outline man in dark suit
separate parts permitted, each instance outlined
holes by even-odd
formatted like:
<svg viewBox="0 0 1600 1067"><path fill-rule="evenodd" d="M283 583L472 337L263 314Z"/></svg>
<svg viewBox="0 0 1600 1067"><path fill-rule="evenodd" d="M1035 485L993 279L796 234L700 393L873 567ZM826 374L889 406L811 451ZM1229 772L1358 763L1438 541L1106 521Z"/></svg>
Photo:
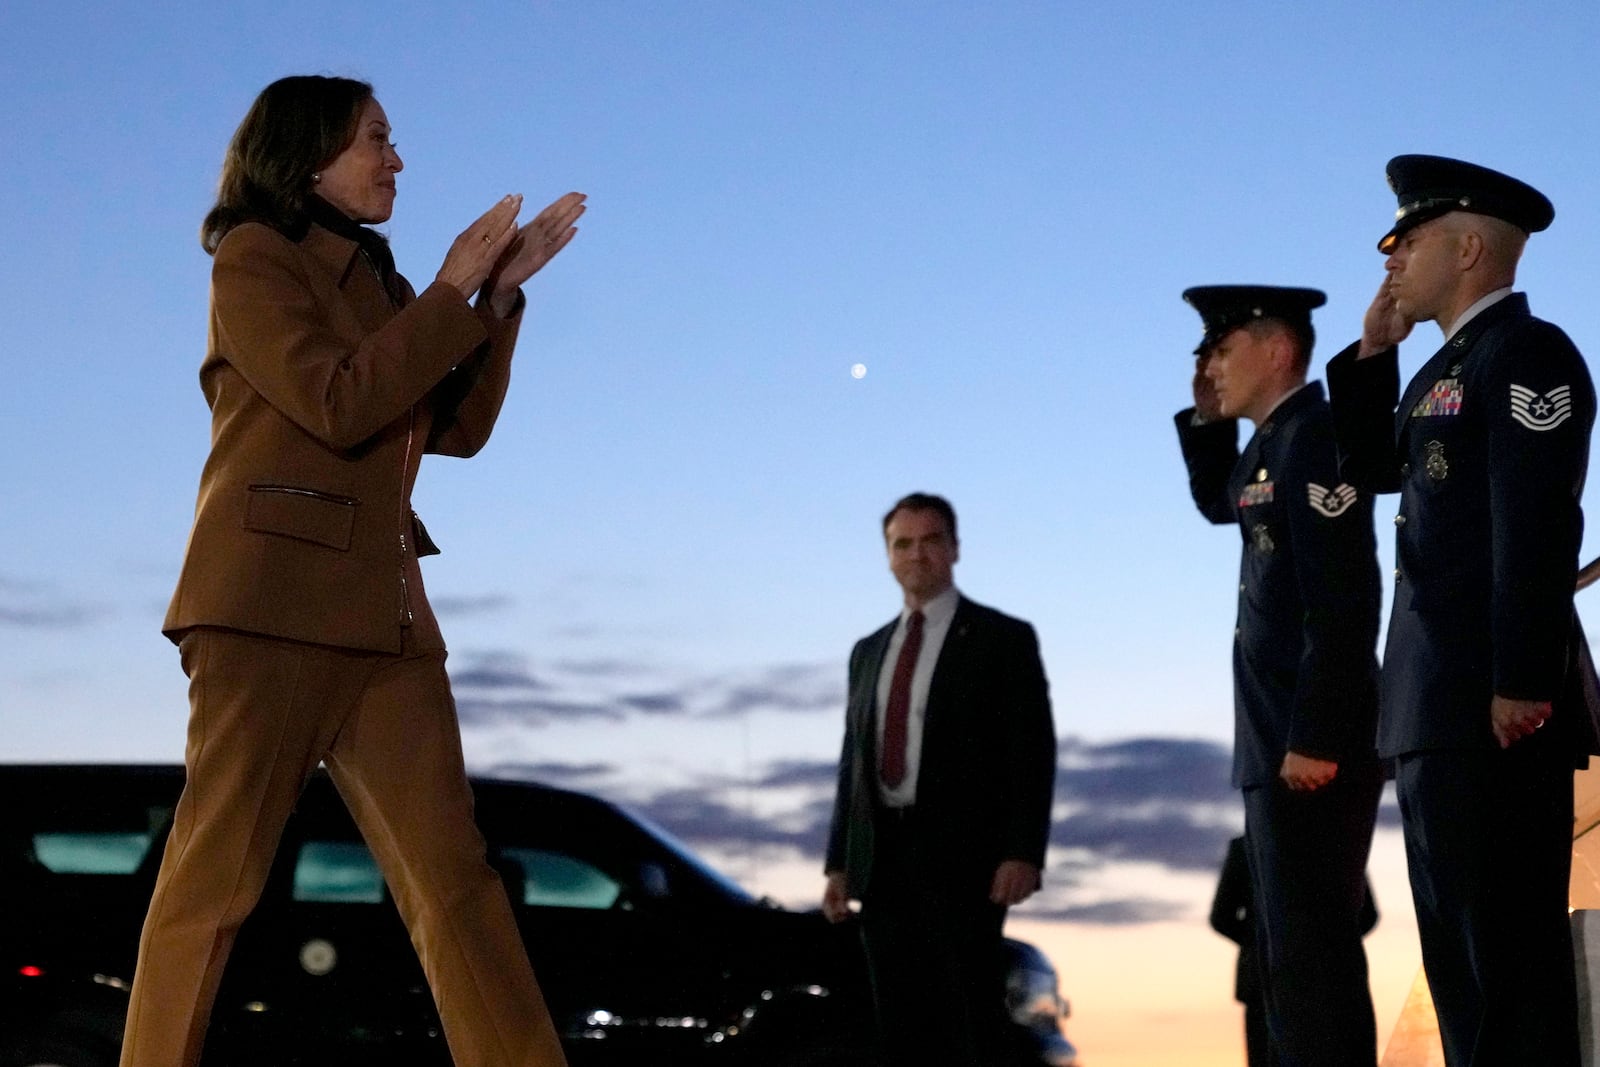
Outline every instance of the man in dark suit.
<svg viewBox="0 0 1600 1067"><path fill-rule="evenodd" d="M1237 618L1233 649L1235 704L1234 782L1243 790L1248 855L1272 1062L1285 1067L1374 1067L1376 1032L1361 938L1364 874L1383 780L1373 743L1377 706L1376 646L1380 596L1371 499L1338 479L1332 420L1319 384L1305 381L1314 338L1310 311L1326 301L1318 290L1257 286L1209 286L1184 292L1205 326L1194 382L1195 405L1175 417L1194 501L1208 520L1239 525L1242 541ZM1237 419L1248 418L1257 429L1241 454L1237 445Z"/></svg>
<svg viewBox="0 0 1600 1067"><path fill-rule="evenodd" d="M1371 492L1400 492L1394 596L1384 667L1379 752L1397 759L1396 777L1423 956L1449 1067L1520 1065L1575 1067L1579 1062L1574 966L1567 909L1573 814L1573 768L1597 748L1582 700L1580 644L1572 602L1582 528L1581 497L1595 412L1595 392L1584 360L1562 330L1531 315L1525 295L1511 291L1527 235L1546 229L1555 214L1549 200L1521 181L1473 164L1412 154L1391 160L1386 171L1399 203L1395 224L1377 245L1387 255L1385 280L1366 315L1362 338L1329 363L1328 374L1345 477ZM1421 320L1437 322L1446 342L1400 393L1397 346Z"/></svg>
<svg viewBox="0 0 1600 1067"><path fill-rule="evenodd" d="M955 512L942 497L916 493L897 502L883 520L890 569L905 595L899 618L857 643L850 658L848 710L826 865L825 915L836 923L848 917L850 900L861 902L861 921L886 1057L893 1064L975 1066L993 1063L1002 1020L1001 931L1007 907L1021 902L1039 888L1048 836L1056 757L1049 693L1032 626L966 599L954 587L952 569L959 556Z"/></svg>

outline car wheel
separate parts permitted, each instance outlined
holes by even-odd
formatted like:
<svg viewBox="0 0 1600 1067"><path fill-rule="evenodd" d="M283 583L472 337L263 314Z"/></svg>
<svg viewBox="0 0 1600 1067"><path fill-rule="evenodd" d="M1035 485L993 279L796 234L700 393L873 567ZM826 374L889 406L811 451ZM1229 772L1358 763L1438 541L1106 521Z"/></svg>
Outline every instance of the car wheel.
<svg viewBox="0 0 1600 1067"><path fill-rule="evenodd" d="M5 1043L0 1049L0 1067L115 1067L118 1060L118 1051L104 1042L87 1037L69 1036L26 1037Z"/></svg>

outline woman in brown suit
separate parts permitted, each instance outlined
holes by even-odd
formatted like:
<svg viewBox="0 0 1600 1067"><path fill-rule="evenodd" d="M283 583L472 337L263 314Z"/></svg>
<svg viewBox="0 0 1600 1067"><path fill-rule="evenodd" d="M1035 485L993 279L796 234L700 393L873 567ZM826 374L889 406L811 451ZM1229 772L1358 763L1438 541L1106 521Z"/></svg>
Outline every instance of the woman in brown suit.
<svg viewBox="0 0 1600 1067"><path fill-rule="evenodd" d="M364 225L389 219L401 168L385 113L366 83L339 78L291 76L263 89L234 136L200 239L213 261L208 349L199 376L212 413L212 440L182 573L163 628L178 646L191 687L186 781L144 928L123 1047L122 1067L193 1067L200 1056L211 1008L234 936L259 897L287 817L309 773L324 762L384 873L426 972L455 1062L472 1067L540 1067L565 1063L501 884L475 826L442 639L423 590L417 556L435 551L408 501L423 452L471 457L489 437L507 388L512 350L524 305L520 287L572 238L584 197L569 193L519 228L520 196L502 199L456 239L432 283L419 295L395 269L384 239Z"/></svg>

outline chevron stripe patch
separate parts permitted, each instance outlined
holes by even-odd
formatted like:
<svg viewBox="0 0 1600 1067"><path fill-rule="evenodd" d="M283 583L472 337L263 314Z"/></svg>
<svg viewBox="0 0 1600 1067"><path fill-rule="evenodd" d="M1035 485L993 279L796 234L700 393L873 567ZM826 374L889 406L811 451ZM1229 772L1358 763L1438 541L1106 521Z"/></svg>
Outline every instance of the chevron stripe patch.
<svg viewBox="0 0 1600 1067"><path fill-rule="evenodd" d="M1542 394L1523 386L1512 384L1510 390L1511 414L1514 420L1530 430L1539 431L1552 430L1567 420L1572 414L1571 386L1563 385Z"/></svg>
<svg viewBox="0 0 1600 1067"><path fill-rule="evenodd" d="M1341 483L1331 489L1325 488L1315 483L1306 483L1310 507L1324 517L1334 518L1344 513L1357 499L1357 490L1348 484Z"/></svg>

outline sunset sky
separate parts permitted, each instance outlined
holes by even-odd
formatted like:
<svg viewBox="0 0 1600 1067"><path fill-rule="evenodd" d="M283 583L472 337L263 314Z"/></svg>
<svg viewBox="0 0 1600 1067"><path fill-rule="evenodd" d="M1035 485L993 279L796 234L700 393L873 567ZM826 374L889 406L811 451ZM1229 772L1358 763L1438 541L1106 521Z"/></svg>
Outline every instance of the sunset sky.
<svg viewBox="0 0 1600 1067"><path fill-rule="evenodd" d="M1169 416L1185 404L1199 319L1178 295L1192 284L1251 282L1324 288L1313 371L1354 336L1383 269L1374 245L1394 212L1382 165L1402 151L1458 155L1517 174L1552 197L1556 224L1531 240L1519 286L1587 352L1600 352L1600 112L1593 73L1600 5L1579 2L899 3L678 2L110 4L18 0L0 7L0 360L0 426L10 446L0 461L0 759L180 760L187 707L175 650L157 631L188 531L209 420L195 377L203 350L209 262L196 241L227 140L259 88L285 73L341 73L374 81L406 163L389 232L401 270L425 287L453 236L507 191L540 205L573 188L591 197L577 240L530 287L514 382L494 440L477 459L425 465L416 503L444 552L424 567L448 639L469 759L476 770L531 776L623 800L675 830L748 887L801 907L815 903L849 646L897 610L877 523L890 501L915 488L949 495L961 515L963 592L1037 624L1063 740L1048 889L1014 914L1013 931L1046 947L1076 1008L1068 1029L1091 1067L1241 1063L1230 946L1204 926L1217 865L1242 816L1227 779L1237 532L1207 525L1191 505ZM1384 920L1369 940L1381 1034L1387 1032L1418 966L1401 849L1389 807L1371 871ZM1425 324L1401 354L1408 371L1433 352L1438 331ZM1393 499L1377 505L1386 574Z"/></svg>

